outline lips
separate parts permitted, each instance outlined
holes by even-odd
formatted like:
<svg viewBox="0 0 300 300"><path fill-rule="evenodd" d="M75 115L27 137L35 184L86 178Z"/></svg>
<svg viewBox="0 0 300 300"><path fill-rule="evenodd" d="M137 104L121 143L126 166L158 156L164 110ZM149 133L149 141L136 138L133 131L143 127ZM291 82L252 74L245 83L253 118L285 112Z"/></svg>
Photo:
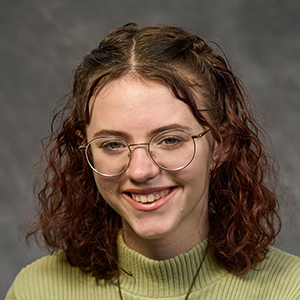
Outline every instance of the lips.
<svg viewBox="0 0 300 300"><path fill-rule="evenodd" d="M157 192L155 192L147 194L140 194L130 193L131 198L134 200L138 202L145 203L151 203L167 195L171 192L172 189L170 188Z"/></svg>
<svg viewBox="0 0 300 300"><path fill-rule="evenodd" d="M139 211L152 211L160 208L168 203L170 199L172 199L177 191L177 187L162 187L160 188L134 189L128 189L123 191L123 196L126 201L135 209Z"/></svg>

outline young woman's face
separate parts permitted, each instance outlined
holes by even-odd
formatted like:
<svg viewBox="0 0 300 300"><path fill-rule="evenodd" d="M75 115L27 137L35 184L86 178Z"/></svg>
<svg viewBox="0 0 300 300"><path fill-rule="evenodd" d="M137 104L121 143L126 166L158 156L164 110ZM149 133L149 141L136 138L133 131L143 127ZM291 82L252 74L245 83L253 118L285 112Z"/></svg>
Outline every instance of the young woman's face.
<svg viewBox="0 0 300 300"><path fill-rule="evenodd" d="M100 193L107 202L122 218L125 241L133 248L138 248L134 243L158 240L172 243L189 241L196 245L199 241L201 235L204 239L208 232L208 210L209 172L213 165L212 157L213 140L209 131L205 136L195 139L196 147L196 154L191 164L179 171L168 171L160 169L151 159L147 151L147 146L136 147L133 152L130 164L124 173L115 177L105 177L94 173L95 180ZM96 136L109 134L123 139L129 144L148 143L155 133L168 129L184 129L194 136L206 129L197 122L187 104L175 98L169 87L153 81L141 80L132 76L127 76L113 82L100 91L91 102L91 121L87 128L87 140L89 141ZM140 202L141 198L149 200L154 202L146 203ZM201 100L199 95L199 104Z"/></svg>

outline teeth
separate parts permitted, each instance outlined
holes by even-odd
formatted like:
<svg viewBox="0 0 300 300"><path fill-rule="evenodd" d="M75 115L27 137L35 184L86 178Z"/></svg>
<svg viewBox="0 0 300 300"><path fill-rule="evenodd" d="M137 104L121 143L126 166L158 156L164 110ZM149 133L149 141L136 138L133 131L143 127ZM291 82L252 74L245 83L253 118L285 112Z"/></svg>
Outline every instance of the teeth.
<svg viewBox="0 0 300 300"><path fill-rule="evenodd" d="M146 203L150 203L163 197L167 195L171 192L171 189L167 189L167 190L162 191L159 193L155 193L147 195L140 195L131 194L132 199L133 199L138 202Z"/></svg>
<svg viewBox="0 0 300 300"><path fill-rule="evenodd" d="M154 202L155 198L153 194L151 194L147 197L148 199L147 198L148 201L146 202Z"/></svg>
<svg viewBox="0 0 300 300"><path fill-rule="evenodd" d="M146 203L147 201L147 197L145 196L141 196L140 199L142 203Z"/></svg>

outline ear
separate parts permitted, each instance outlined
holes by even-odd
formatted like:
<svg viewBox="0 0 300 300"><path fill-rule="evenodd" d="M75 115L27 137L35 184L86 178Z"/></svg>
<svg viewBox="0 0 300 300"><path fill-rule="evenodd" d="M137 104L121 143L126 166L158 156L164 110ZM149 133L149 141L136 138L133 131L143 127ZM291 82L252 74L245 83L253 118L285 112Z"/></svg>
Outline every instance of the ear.
<svg viewBox="0 0 300 300"><path fill-rule="evenodd" d="M214 142L214 148L212 157L212 161L211 170L217 169L219 167L226 161L227 161L230 155L231 145L231 144L229 140L227 140L221 143Z"/></svg>
<svg viewBox="0 0 300 300"><path fill-rule="evenodd" d="M81 130L77 130L76 133L77 139L77 143L80 145L84 143L85 139L85 137Z"/></svg>

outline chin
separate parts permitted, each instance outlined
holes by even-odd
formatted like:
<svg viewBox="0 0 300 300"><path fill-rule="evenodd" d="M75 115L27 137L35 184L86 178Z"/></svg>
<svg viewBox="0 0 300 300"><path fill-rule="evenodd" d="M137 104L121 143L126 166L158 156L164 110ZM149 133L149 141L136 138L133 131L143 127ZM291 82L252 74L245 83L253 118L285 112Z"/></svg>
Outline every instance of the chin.
<svg viewBox="0 0 300 300"><path fill-rule="evenodd" d="M174 230L172 230L174 226L171 226L165 222L156 222L156 224L152 225L148 223L146 226L130 226L130 227L129 231L131 235L139 237L140 239L151 240L164 238L170 234Z"/></svg>
<svg viewBox="0 0 300 300"><path fill-rule="evenodd" d="M168 232L167 232L160 230L147 230L149 231L144 231L137 233L138 236L143 239L148 240L152 240L164 238L167 234L168 236Z"/></svg>

